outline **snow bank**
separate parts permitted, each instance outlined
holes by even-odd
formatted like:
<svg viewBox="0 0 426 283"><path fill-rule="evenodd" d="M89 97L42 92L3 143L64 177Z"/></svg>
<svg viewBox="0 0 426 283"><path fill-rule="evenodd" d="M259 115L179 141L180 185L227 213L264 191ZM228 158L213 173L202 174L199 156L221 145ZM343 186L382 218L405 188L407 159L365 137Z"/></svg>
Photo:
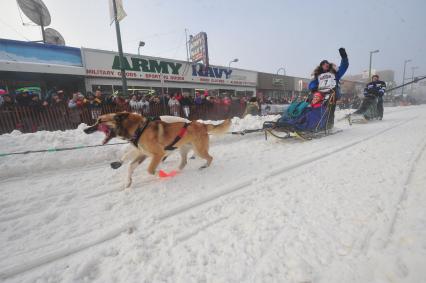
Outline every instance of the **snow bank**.
<svg viewBox="0 0 426 283"><path fill-rule="evenodd" d="M262 128L264 122L267 121L275 121L281 116L279 115L255 116L248 115L246 115L243 119L236 117L235 116L232 120L232 124L231 131L239 131L257 129Z"/></svg>

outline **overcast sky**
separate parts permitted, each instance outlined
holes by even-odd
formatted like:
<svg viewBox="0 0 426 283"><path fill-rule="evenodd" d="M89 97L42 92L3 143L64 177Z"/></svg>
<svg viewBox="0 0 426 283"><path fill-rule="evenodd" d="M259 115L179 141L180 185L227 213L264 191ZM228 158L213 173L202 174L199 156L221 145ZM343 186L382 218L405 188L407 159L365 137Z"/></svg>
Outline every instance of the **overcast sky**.
<svg viewBox="0 0 426 283"><path fill-rule="evenodd" d="M402 80L403 63L406 58L414 61L407 65L407 77L411 77L411 66L418 66L416 74L426 75L426 0L420 0L288 0L127 0L123 0L125 9L128 15L121 23L124 52L136 53L139 40L145 41L147 45L140 50L143 54L169 58L186 59L184 28L193 34L203 30L208 33L210 60L212 64L227 65L232 58L239 58L240 62L232 66L275 73L282 65L289 75L308 77L316 65L324 58L335 62L339 61L338 47L346 47L350 61L349 74L357 74L368 68L370 50L380 49L380 53L374 55L373 69L395 69L398 83ZM109 26L109 15L108 0L43 0L51 12L52 22L50 26L60 31L69 46L117 50L114 25ZM0 19L0 37L21 40L37 40L41 38L39 27L23 26L17 4L15 0L0 0L2 15ZM24 23L30 21L22 15Z"/></svg>

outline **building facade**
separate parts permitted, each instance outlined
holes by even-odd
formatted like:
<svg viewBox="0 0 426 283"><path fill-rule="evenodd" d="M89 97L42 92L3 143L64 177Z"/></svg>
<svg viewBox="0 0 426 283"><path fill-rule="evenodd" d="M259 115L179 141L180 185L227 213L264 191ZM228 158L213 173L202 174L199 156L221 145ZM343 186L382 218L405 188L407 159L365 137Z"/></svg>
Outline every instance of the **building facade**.
<svg viewBox="0 0 426 283"><path fill-rule="evenodd" d="M40 95L49 93L50 90L59 89L70 92L81 90L84 86L85 72L80 49L70 47L51 45L45 45L37 43L25 42L12 40L0 39L0 88L4 89L10 93L14 93L18 90L28 88L34 91L39 91Z"/></svg>
<svg viewBox="0 0 426 283"><path fill-rule="evenodd" d="M309 79L296 77L287 76L269 73L258 72L257 94L265 98L280 99L292 100L296 96L303 95L308 93L308 89Z"/></svg>
<svg viewBox="0 0 426 283"><path fill-rule="evenodd" d="M213 95L254 95L256 91L257 81L257 72L211 65L207 68L201 68L203 66L183 61L154 57L129 54L125 54L124 59L124 67L125 67L129 93L140 92L142 93L171 94L178 92L186 92L192 94L196 92L207 92ZM114 52L84 48L82 48L82 53L86 76L85 87L87 91L93 91L100 88L104 93L121 92L122 90L120 65L118 53Z"/></svg>

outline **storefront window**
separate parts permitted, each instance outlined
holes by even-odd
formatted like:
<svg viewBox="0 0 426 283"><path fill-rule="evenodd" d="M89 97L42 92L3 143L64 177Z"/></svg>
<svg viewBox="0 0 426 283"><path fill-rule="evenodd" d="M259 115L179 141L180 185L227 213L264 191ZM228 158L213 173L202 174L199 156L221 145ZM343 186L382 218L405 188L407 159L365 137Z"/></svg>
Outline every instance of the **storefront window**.
<svg viewBox="0 0 426 283"><path fill-rule="evenodd" d="M153 87L152 90L154 91L153 94L156 95L161 95L163 92L163 90L165 94L167 90L166 88L157 87Z"/></svg>
<svg viewBox="0 0 426 283"><path fill-rule="evenodd" d="M235 90L229 89L220 89L219 91L219 95L223 97L225 96L229 96L227 97L235 95Z"/></svg>
<svg viewBox="0 0 426 283"><path fill-rule="evenodd" d="M113 93L118 93L118 95L122 95L123 93L122 89L124 88L120 85L114 85L113 88Z"/></svg>
<svg viewBox="0 0 426 283"><path fill-rule="evenodd" d="M185 88L183 88L182 91L182 93L186 93L190 95L188 96L194 97L195 95L195 89Z"/></svg>
<svg viewBox="0 0 426 283"><path fill-rule="evenodd" d="M94 93L97 91L95 90L100 90L102 94L107 95L111 95L113 91L112 86L113 85L92 85L92 92Z"/></svg>
<svg viewBox="0 0 426 283"><path fill-rule="evenodd" d="M45 74L26 73L8 72L0 72L0 76L3 80L0 80L0 88L7 90L9 94L14 95L18 92L21 92L25 90L38 95L42 100L49 99L54 92L61 91L64 98L68 98L71 97L73 92L78 91L82 91L84 88L84 83L83 78L63 75Z"/></svg>
<svg viewBox="0 0 426 283"><path fill-rule="evenodd" d="M170 96L173 95L180 93L182 93L182 89L180 88L168 88L168 93Z"/></svg>

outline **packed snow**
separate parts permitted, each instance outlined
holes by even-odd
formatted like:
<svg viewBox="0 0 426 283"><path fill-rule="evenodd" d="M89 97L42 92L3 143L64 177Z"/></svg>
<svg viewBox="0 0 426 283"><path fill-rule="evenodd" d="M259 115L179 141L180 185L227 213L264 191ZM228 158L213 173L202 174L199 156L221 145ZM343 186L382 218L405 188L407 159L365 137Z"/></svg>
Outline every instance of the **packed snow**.
<svg viewBox="0 0 426 283"><path fill-rule="evenodd" d="M87 135L82 131L87 125L80 125L77 130L23 134L16 132L0 136L0 153L45 149L50 152L0 157L0 281L5 282L426 282L426 174L426 106L385 108L385 120L350 126L342 118L348 112L338 111L335 126L343 131L333 135L312 141L265 139L262 132L241 136L229 134L219 137L212 137L210 151L214 158L211 168L199 170L204 161L200 159L190 160L186 168L172 178L159 179L146 173L147 161L135 170L131 190L123 190L127 166L112 171L108 163L117 160L131 145L124 144L55 152L54 148L100 144L103 138L101 133ZM260 128L264 121L276 120L278 116L256 117L248 116L243 119L234 118L231 131ZM173 154L158 169L173 170L178 166L178 154ZM115 138L111 143L122 142Z"/></svg>

